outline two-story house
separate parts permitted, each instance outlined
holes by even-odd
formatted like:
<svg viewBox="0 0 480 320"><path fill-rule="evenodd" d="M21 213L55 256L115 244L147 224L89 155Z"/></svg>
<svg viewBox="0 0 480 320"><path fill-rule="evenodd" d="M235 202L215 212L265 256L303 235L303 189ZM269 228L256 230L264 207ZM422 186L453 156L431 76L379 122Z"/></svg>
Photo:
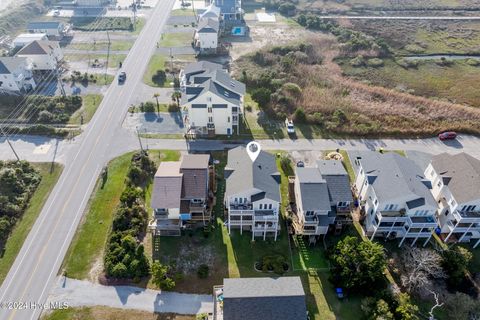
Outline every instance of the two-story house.
<svg viewBox="0 0 480 320"><path fill-rule="evenodd" d="M198 25L195 31L194 38L194 46L200 54L213 54L217 53L217 49L219 45L220 29L220 8L217 7L212 3L204 12L199 15Z"/></svg>
<svg viewBox="0 0 480 320"><path fill-rule="evenodd" d="M58 65L63 59L63 53L57 41L40 40L36 40L29 43L17 52L16 56L30 59L32 62L32 66L33 70L42 71L49 71L56 70Z"/></svg>
<svg viewBox="0 0 480 320"><path fill-rule="evenodd" d="M293 218L293 224L296 234L302 235L315 236L323 235L327 233L330 225L334 224L337 216L341 214L350 214L350 207L352 199L352 195L348 175L341 161L335 160L318 160L316 167L297 167L295 171L294 191L295 195L295 214Z"/></svg>
<svg viewBox="0 0 480 320"><path fill-rule="evenodd" d="M198 62L186 66L180 75L180 83L182 92L181 105L186 112L184 119L187 125L187 133L191 134L206 135L212 136L217 135L230 135L239 133L239 123L241 115L243 112L243 98L245 94L245 85L231 78L218 64L203 62Z"/></svg>
<svg viewBox="0 0 480 320"><path fill-rule="evenodd" d="M413 161L394 152L383 154L376 152L364 152L353 160L356 171L355 187L364 213L364 226L366 233L372 239L376 236L401 239L399 246L407 239L411 239L413 246L418 239L425 239L424 246L428 242L437 224L435 217L437 204L430 191L432 187L431 182L423 176L423 172Z"/></svg>
<svg viewBox="0 0 480 320"><path fill-rule="evenodd" d="M443 153L433 157L425 172L425 176L432 182L432 193L439 206L437 214L438 222L445 241L473 242L475 249L480 243L480 160L477 159L465 153L461 153L454 155Z"/></svg>
<svg viewBox="0 0 480 320"><path fill-rule="evenodd" d="M279 224L280 202L280 174L278 171L274 155L261 151L256 159L252 161L243 145L228 151L228 160L225 168L226 188L224 202L226 211L227 219L226 225L230 234L232 228L239 228L242 235L244 229L252 232L252 240L256 237L261 237L265 240L267 236L273 236L276 241L280 228Z"/></svg>
<svg viewBox="0 0 480 320"><path fill-rule="evenodd" d="M35 89L36 85L32 75L32 65L30 61L26 58L18 57L0 57L0 91L23 92L27 92Z"/></svg>
<svg viewBox="0 0 480 320"><path fill-rule="evenodd" d="M211 201L210 178L213 168L209 163L210 159L209 155L192 155L184 155L181 161L161 162L159 167L155 175L151 201L151 206L153 210L153 219L149 224L149 228L155 235L166 236L177 236L181 235L181 230L188 224L193 224L199 222L207 223L211 218Z"/></svg>
<svg viewBox="0 0 480 320"><path fill-rule="evenodd" d="M54 39L59 40L65 35L66 31L66 27L63 22L55 21L39 21L37 22L32 22L28 23L27 29L29 33L39 33L46 34L50 39Z"/></svg>

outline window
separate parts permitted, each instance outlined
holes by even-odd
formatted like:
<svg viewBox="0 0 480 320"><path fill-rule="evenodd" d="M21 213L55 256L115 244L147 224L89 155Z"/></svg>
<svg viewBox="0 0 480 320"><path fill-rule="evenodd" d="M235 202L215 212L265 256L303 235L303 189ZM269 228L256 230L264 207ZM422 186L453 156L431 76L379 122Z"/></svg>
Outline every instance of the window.
<svg viewBox="0 0 480 320"><path fill-rule="evenodd" d="M368 183L368 181L366 179L364 185L366 186Z"/></svg>
<svg viewBox="0 0 480 320"><path fill-rule="evenodd" d="M230 117L228 115L227 119L227 123L230 123Z"/></svg>
<svg viewBox="0 0 480 320"><path fill-rule="evenodd" d="M440 180L437 185L437 187L441 188L440 187L442 186L442 182Z"/></svg>
<svg viewBox="0 0 480 320"><path fill-rule="evenodd" d="M259 204L259 209L262 210L263 208L263 204Z"/></svg>
<svg viewBox="0 0 480 320"><path fill-rule="evenodd" d="M240 198L239 199L239 203L242 204L242 200L244 199Z"/></svg>
<svg viewBox="0 0 480 320"><path fill-rule="evenodd" d="M374 204L377 205L378 204L378 200L376 199L375 198Z"/></svg>
<svg viewBox="0 0 480 320"><path fill-rule="evenodd" d="M312 211L308 210L310 211L306 211L306 216L313 216L314 215L314 211Z"/></svg>
<svg viewBox="0 0 480 320"><path fill-rule="evenodd" d="M213 123L213 117L209 116L208 118L208 122L211 123Z"/></svg>
<svg viewBox="0 0 480 320"><path fill-rule="evenodd" d="M211 97L207 97L207 101L210 102L212 101L212 98Z"/></svg>
<svg viewBox="0 0 480 320"><path fill-rule="evenodd" d="M269 210L272 210L273 206L272 204L269 204Z"/></svg>
<svg viewBox="0 0 480 320"><path fill-rule="evenodd" d="M212 113L212 106L208 106L207 108L207 112L210 113Z"/></svg>

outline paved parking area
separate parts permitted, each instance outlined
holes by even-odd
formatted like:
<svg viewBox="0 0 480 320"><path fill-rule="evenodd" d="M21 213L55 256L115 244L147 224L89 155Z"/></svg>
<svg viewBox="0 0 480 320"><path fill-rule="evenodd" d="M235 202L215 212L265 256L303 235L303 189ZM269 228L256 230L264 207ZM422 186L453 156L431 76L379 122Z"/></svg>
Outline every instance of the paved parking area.
<svg viewBox="0 0 480 320"><path fill-rule="evenodd" d="M182 118L181 113L177 112L178 113L140 113L128 114L125 120L124 125L127 129L134 130L138 129L140 133L170 134L183 134L185 127Z"/></svg>

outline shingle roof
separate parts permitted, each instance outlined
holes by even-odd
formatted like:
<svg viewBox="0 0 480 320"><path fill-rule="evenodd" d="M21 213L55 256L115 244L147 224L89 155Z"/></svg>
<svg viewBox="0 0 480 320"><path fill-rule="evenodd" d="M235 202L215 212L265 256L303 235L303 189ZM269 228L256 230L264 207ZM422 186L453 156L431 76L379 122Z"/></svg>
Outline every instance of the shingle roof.
<svg viewBox="0 0 480 320"><path fill-rule="evenodd" d="M305 294L299 277L281 277L277 278L246 278L224 279L223 298L223 318L227 320L264 320L268 319L283 320L302 320L306 319L306 315Z"/></svg>
<svg viewBox="0 0 480 320"><path fill-rule="evenodd" d="M277 180L279 175L274 155L261 151L254 162L251 161L244 146L240 146L228 151L228 158L226 170L229 171L229 175L226 179L226 196L230 196L248 190L254 189L265 192L265 197L276 201L280 202L279 180Z"/></svg>
<svg viewBox="0 0 480 320"><path fill-rule="evenodd" d="M422 181L425 179L422 171L413 161L394 152L390 152L383 154L376 152L363 152L361 155L361 163L367 177L370 177L369 181L375 189L375 192L380 202L388 203L391 200L397 199L401 196L408 196L414 199L421 198L425 198L425 203L436 208L437 205L430 191Z"/></svg>
<svg viewBox="0 0 480 320"><path fill-rule="evenodd" d="M184 155L182 158L181 165L180 169L208 169L210 157L210 155L206 154L187 154L189 155Z"/></svg>
<svg viewBox="0 0 480 320"><path fill-rule="evenodd" d="M477 159L463 152L455 155L444 153L437 155L432 158L432 165L437 173L448 180L448 187L458 203L464 203L475 200L480 199L480 160Z"/></svg>
<svg viewBox="0 0 480 320"><path fill-rule="evenodd" d="M21 49L17 52L17 55L41 55L48 54L53 51L55 47L58 47L58 42L51 41L45 40L35 40L26 45Z"/></svg>
<svg viewBox="0 0 480 320"><path fill-rule="evenodd" d="M202 33L218 33L219 29L219 22L217 19L207 18L201 18L197 27L197 32Z"/></svg>
<svg viewBox="0 0 480 320"><path fill-rule="evenodd" d="M208 178L208 169L210 156L202 154L191 154L187 155L184 155L181 162L180 171L183 175L182 190L182 198L192 199L196 198L200 198L205 199L208 195L208 188L207 184Z"/></svg>
<svg viewBox="0 0 480 320"><path fill-rule="evenodd" d="M180 162L161 162L154 178L154 184L152 193L151 206L153 208L180 208L180 201L182 185L182 175L180 172Z"/></svg>
<svg viewBox="0 0 480 320"><path fill-rule="evenodd" d="M317 166L320 172L324 178L327 182L329 193L329 197L331 202L335 204L339 202L352 201L353 199L348 174L344 167L342 162L338 160L317 160Z"/></svg>
<svg viewBox="0 0 480 320"><path fill-rule="evenodd" d="M220 70L223 68L221 64L214 63L207 61L200 61L198 62L191 63L187 65L186 65L184 69L184 73L187 78L187 82L189 81L189 77L195 74L198 74L207 72L209 73L213 71L218 69Z"/></svg>
<svg viewBox="0 0 480 320"><path fill-rule="evenodd" d="M27 27L28 30L41 29L58 29L62 23L61 22L51 21L45 21L43 22L30 22Z"/></svg>
<svg viewBox="0 0 480 320"><path fill-rule="evenodd" d="M299 181L302 207L304 211L310 211L321 210L328 211L331 209L326 179L325 181L317 168L297 167L296 170L296 177Z"/></svg>
<svg viewBox="0 0 480 320"><path fill-rule="evenodd" d="M24 57L0 57L0 74L9 74L16 70L19 66L26 63L26 58Z"/></svg>
<svg viewBox="0 0 480 320"><path fill-rule="evenodd" d="M220 8L217 7L212 3L204 12L200 14L200 18L219 18L220 16Z"/></svg>
<svg viewBox="0 0 480 320"><path fill-rule="evenodd" d="M323 175L348 175L348 174L340 160L318 160L316 163L318 168L322 174Z"/></svg>

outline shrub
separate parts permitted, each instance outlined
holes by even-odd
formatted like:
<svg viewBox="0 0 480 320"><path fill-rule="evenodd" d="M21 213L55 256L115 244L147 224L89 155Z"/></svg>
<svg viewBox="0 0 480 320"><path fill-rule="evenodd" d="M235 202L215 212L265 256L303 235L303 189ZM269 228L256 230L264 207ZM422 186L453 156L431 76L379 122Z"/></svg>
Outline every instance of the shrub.
<svg viewBox="0 0 480 320"><path fill-rule="evenodd" d="M401 59L397 59L396 62L397 64L406 69L411 68L417 68L419 64L419 62L420 61L411 59L403 58Z"/></svg>
<svg viewBox="0 0 480 320"><path fill-rule="evenodd" d="M384 63L382 59L377 58L367 59L367 65L371 67L380 67L384 65Z"/></svg>
<svg viewBox="0 0 480 320"><path fill-rule="evenodd" d="M170 103L167 108L168 112L178 112L180 111L180 107L175 103Z"/></svg>
<svg viewBox="0 0 480 320"><path fill-rule="evenodd" d="M167 79L166 74L164 70L157 70L155 74L152 77L152 82L153 82L158 85L164 85Z"/></svg>
<svg viewBox="0 0 480 320"><path fill-rule="evenodd" d="M143 112L156 112L156 105L152 102L149 101L143 104Z"/></svg>
<svg viewBox="0 0 480 320"><path fill-rule="evenodd" d="M286 176L292 175L294 174L292 166L292 162L290 158L289 157L284 155L284 156L281 157L280 162L281 167Z"/></svg>
<svg viewBox="0 0 480 320"><path fill-rule="evenodd" d="M280 5L278 8L279 13L286 16L292 16L295 14L296 8L294 4L292 3L285 2L281 4Z"/></svg>
<svg viewBox="0 0 480 320"><path fill-rule="evenodd" d="M435 61L436 64L440 66L445 66L445 67L449 66L453 64L453 61L445 58L446 57L441 57L440 59L436 60Z"/></svg>
<svg viewBox="0 0 480 320"><path fill-rule="evenodd" d="M337 124L342 125L349 121L345 113L342 109L337 109L333 114L333 118Z"/></svg>
<svg viewBox="0 0 480 320"><path fill-rule="evenodd" d="M363 56L361 55L358 56L350 60L350 65L354 67L361 67L365 65L365 60Z"/></svg>
<svg viewBox="0 0 480 320"><path fill-rule="evenodd" d="M480 64L480 60L478 59L468 58L470 59L466 59L466 63L471 66L479 66Z"/></svg>
<svg viewBox="0 0 480 320"><path fill-rule="evenodd" d="M304 108L297 108L294 113L294 120L297 122L301 123L305 123L306 121L306 115L304 110L302 109Z"/></svg>
<svg viewBox="0 0 480 320"><path fill-rule="evenodd" d="M416 54L422 53L426 50L424 48L416 44L409 44L404 47L405 50Z"/></svg>
<svg viewBox="0 0 480 320"><path fill-rule="evenodd" d="M266 255L259 261L258 266L263 272L269 272L273 271L275 273L280 275L287 271L288 269L288 264L286 261L285 257L281 255Z"/></svg>
<svg viewBox="0 0 480 320"><path fill-rule="evenodd" d="M209 269L208 265L204 264L202 264L198 267L197 272L197 276L202 279L204 279L208 277L209 273Z"/></svg>
<svg viewBox="0 0 480 320"><path fill-rule="evenodd" d="M447 275L447 284L453 288L458 288L462 283L465 279L465 275L468 267L473 257L472 253L468 249L458 246L443 251L442 256L442 266Z"/></svg>
<svg viewBox="0 0 480 320"><path fill-rule="evenodd" d="M260 108L265 107L270 101L272 92L269 89L262 87L253 90L251 94L253 100L255 100L258 104Z"/></svg>

